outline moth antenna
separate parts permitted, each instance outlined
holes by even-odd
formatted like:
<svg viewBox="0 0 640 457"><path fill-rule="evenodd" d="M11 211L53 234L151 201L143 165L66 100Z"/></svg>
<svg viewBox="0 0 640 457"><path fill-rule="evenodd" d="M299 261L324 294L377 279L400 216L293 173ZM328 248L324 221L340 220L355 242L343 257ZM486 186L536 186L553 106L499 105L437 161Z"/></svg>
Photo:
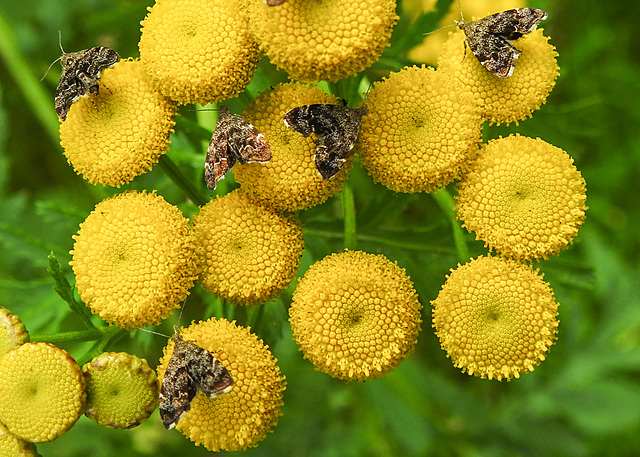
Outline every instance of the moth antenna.
<svg viewBox="0 0 640 457"><path fill-rule="evenodd" d="M438 28L434 30L423 34L424 35L426 36L437 32L444 29L451 27L454 27L458 24L450 24Z"/></svg>
<svg viewBox="0 0 640 457"><path fill-rule="evenodd" d="M185 299L182 304L178 318L178 323L180 323L181 322L182 316L187 299L185 297ZM175 325L174 327L176 327Z"/></svg>
<svg viewBox="0 0 640 457"><path fill-rule="evenodd" d="M61 38L61 32L59 29L58 33L59 31L59 46L62 53L63 54L65 54L65 52L62 45Z"/></svg>
<svg viewBox="0 0 640 457"><path fill-rule="evenodd" d="M462 9L461 4L461 0L458 0L458 2L461 18L461 22L465 23L464 22L464 18Z"/></svg>
<svg viewBox="0 0 640 457"><path fill-rule="evenodd" d="M62 54L61 56L56 59L50 64L42 78L41 77L40 81L43 81L45 77L46 77L49 71L54 64L61 60L65 53L61 42L61 32L59 29L59 46L61 50Z"/></svg>
<svg viewBox="0 0 640 457"><path fill-rule="evenodd" d="M150 330L142 328L138 329L144 332L156 335L161 336L168 339L170 338L169 336L162 333L157 332Z"/></svg>

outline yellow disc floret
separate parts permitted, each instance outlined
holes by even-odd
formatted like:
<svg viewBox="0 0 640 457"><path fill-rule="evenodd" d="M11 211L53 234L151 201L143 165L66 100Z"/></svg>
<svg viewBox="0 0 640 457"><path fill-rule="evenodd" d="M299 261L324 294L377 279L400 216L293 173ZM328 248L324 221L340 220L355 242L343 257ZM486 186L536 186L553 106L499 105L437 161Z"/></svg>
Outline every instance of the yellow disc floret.
<svg viewBox="0 0 640 457"><path fill-rule="evenodd" d="M367 380L381 377L393 370L413 351L421 323L421 307L411 281L403 269L383 256L357 251L348 251L331 255L312 265L300 281L294 293L290 313L290 321L295 339L305 358L311 361L316 369L337 378L347 380Z"/></svg>
<svg viewBox="0 0 640 457"><path fill-rule="evenodd" d="M29 335L18 316L11 313L6 308L0 307L0 356L12 349L18 347L29 340Z"/></svg>
<svg viewBox="0 0 640 457"><path fill-rule="evenodd" d="M492 124L513 123L531 117L531 113L543 104L554 86L559 70L556 60L557 54L553 45L548 42L550 38L543 36L543 29L538 29L514 42L514 46L522 52L516 61L512 76L505 78L499 78L485 69L464 43L465 35L462 29L452 33L443 47L438 63L438 71L449 73L458 79L462 90L470 91L482 116Z"/></svg>
<svg viewBox="0 0 640 457"><path fill-rule="evenodd" d="M324 93L319 87L295 83L288 83L279 85L261 94L247 109L245 116L268 140L273 158L267 163L251 163L234 168L236 181L241 184L241 191L249 196L251 200L278 210L291 211L306 209L321 203L342 189L344 181L353 165L353 157L349 158L337 174L329 180L324 180L318 172L314 162L314 152L315 148L313 135L306 138L301 134L291 130L284 124L283 117L290 109L303 105L320 103L327 104L339 103L335 97Z"/></svg>
<svg viewBox="0 0 640 457"><path fill-rule="evenodd" d="M107 199L99 203L94 210L81 225L78 234L73 237L75 241L70 264L73 268L79 295L92 311L110 323L130 329L158 323L170 314L188 294L197 276L196 251L188 221L176 207L166 202L160 195L130 191Z"/></svg>
<svg viewBox="0 0 640 457"><path fill-rule="evenodd" d="M550 346L554 343L558 326L557 315L557 303L549 286L536 271L528 266L497 257L479 257L451 272L433 304L433 324L442 347L453 361L454 365L470 375L497 380L517 378L523 373L531 372L545 358Z"/></svg>
<svg viewBox="0 0 640 457"><path fill-rule="evenodd" d="M304 245L302 237L302 231L296 217L292 215L280 215L253 203L243 194L235 191L203 205L194 221L194 234L199 250L199 261L201 268L201 280L205 289L231 302L242 304L264 303L277 295L288 286L298 268Z"/></svg>
<svg viewBox="0 0 640 457"><path fill-rule="evenodd" d="M84 414L104 426L120 429L129 429L139 425L146 420L156 408L158 403L158 386L155 372L149 366L145 360L126 353L102 353L82 367L85 378L87 396Z"/></svg>
<svg viewBox="0 0 640 457"><path fill-rule="evenodd" d="M481 130L481 119L473 105L471 97L464 91L460 93L458 86L450 76L423 66L406 68L375 84L373 88L366 96L365 102L369 112L362 120L360 159L374 180L397 192L429 192L444 186L461 175L476 154Z"/></svg>
<svg viewBox="0 0 640 457"><path fill-rule="evenodd" d="M167 150L170 135L174 125L175 105L154 89L139 60L123 60L102 72L99 95L90 94L74 102L65 121L60 124L60 137L65 156L74 169L92 184L99 184L119 187L149 170Z"/></svg>
<svg viewBox="0 0 640 457"><path fill-rule="evenodd" d="M189 326L180 332L183 338L211 352L231 374L234 384L229 392L214 398L209 398L200 391L192 401L190 411L177 423L176 428L198 445L202 445L210 451L237 451L256 446L275 426L281 413L282 395L285 388L285 382L275 359L265 344L246 328L238 326L233 322L222 319L212 319ZM173 351L173 341L170 341L158 367L158 377L162 380Z"/></svg>
<svg viewBox="0 0 640 457"><path fill-rule="evenodd" d="M26 343L0 357L0 420L10 432L27 441L34 442L45 442L53 440L68 431L75 423L82 413L85 399L84 379L80 368L67 352L48 343Z"/></svg>
<svg viewBox="0 0 640 457"><path fill-rule="evenodd" d="M585 182L573 163L573 159L564 151L542 140L514 135L489 142L481 151L478 159L464 179L459 183L456 210L466 229L476 233L476 238L484 241L485 245L504 256L524 260L543 258L556 254L571 243L584 219L587 208Z"/></svg>
<svg viewBox="0 0 640 457"><path fill-rule="evenodd" d="M244 0L248 7L250 18L250 26L261 48L273 63L288 72L291 78L304 82L335 81L351 76L364 70L377 60L388 43L393 26L398 18L395 13L396 0L354 0L296 1L289 1L275 8L270 8L261 0Z"/></svg>
<svg viewBox="0 0 640 457"><path fill-rule="evenodd" d="M240 0L157 0L142 23L142 33L139 45L140 55L148 73L153 79L156 86L164 95L181 104L196 103L203 104L225 100L239 94L251 80L259 59L258 47L250 34L247 13L242 9Z"/></svg>

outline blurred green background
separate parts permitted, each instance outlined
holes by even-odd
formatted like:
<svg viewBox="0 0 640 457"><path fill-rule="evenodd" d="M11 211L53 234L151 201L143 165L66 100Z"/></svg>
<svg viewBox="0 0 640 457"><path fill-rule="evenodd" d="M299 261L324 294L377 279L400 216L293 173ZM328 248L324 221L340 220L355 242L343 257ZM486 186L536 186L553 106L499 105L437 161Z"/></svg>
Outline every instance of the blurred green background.
<svg viewBox="0 0 640 457"><path fill-rule="evenodd" d="M510 382L487 381L461 374L447 359L430 327L430 300L435 298L447 272L459 262L454 246L449 213L428 194L395 194L373 183L357 164L350 181L356 201L359 249L383 253L409 271L423 304L423 329L414 355L384 379L361 383L343 383L313 370L292 341L285 313L291 290L266 306L261 326L256 331L272 348L288 381L283 416L274 432L246 455L337 456L640 456L640 276L639 272L640 138L640 5L637 1L543 0L530 4L550 12L542 26L559 53L560 77L546 104L528 120L509 127L484 127L485 140L513 132L543 139L569 152L587 182L589 212L574 244L558 256L538 264L560 303L560 328L557 343L537 370ZM140 23L152 2L133 0L0 0L0 305L19 315L32 335L80 329L80 321L53 290L54 283L47 271L47 256L54 251L69 281L74 281L67 265L75 231L97 202L118 190L87 185L67 164L56 138L57 122L52 100L61 68L56 63L40 82L50 63L59 57L58 30L67 52L102 44L116 49L122 56L137 56ZM37 445L41 456L192 456L208 454L176 432L163 430L156 412L147 423L131 431L110 430L82 417L71 431L54 442ZM304 224L306 248L300 275L312 262L344 248L340 195L300 215ZM177 125L169 156L204 194L202 139L193 139ZM372 81L411 62L406 58L413 34L412 20L399 4L401 20L395 30L390 51L366 73ZM230 317L251 325L256 310L236 310L221 304L196 287L181 323L214 315ZM198 210L157 166L124 188L156 190L188 215ZM146 358L154 368L166 340L138 332L113 343L107 350L124 350ZM264 59L249 92L234 103L239 111L255 93L287 79ZM83 358L91 342L62 344L75 358ZM486 252L469 234L465 239L473 256ZM222 194L235 185L229 177L219 189ZM176 320L175 315L160 328L167 334ZM425 18L431 30L437 17ZM185 120L197 115L182 109Z"/></svg>

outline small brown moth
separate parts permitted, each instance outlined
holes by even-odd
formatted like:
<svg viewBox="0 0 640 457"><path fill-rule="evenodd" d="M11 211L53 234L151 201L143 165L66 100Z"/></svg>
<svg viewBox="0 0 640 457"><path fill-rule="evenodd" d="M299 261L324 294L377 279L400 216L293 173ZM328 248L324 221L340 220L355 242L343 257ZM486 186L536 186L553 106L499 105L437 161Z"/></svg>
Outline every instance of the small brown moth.
<svg viewBox="0 0 640 457"><path fill-rule="evenodd" d="M456 21L457 26L464 31L466 37L465 41L478 60L488 71L501 78L506 78L512 75L516 62L521 52L511 44L522 36L532 32L536 29L539 23L547 18L547 13L539 9L529 8L516 8L491 15L473 22Z"/></svg>
<svg viewBox="0 0 640 457"><path fill-rule="evenodd" d="M225 106L219 106L219 117L208 148L205 165L205 179L210 190L215 189L217 182L238 162L242 163L267 162L271 159L271 151L269 145L264 136L251 124L239 115L231 114Z"/></svg>
<svg viewBox="0 0 640 457"><path fill-rule="evenodd" d="M362 116L367 113L367 108L363 106L359 108L351 108L339 105L323 104L313 104L296 107L290 110L284 115L284 122L287 127L307 137L312 133L316 134L314 157L316 168L324 180L332 178L343 166L355 144L360 130Z"/></svg>
<svg viewBox="0 0 640 457"><path fill-rule="evenodd" d="M181 418L190 410L191 402L200 390L210 398L214 398L231 390L233 386L233 380L227 369L210 352L195 344L184 340L180 334L176 332L173 336L174 346L173 353L170 359L163 379L159 396L159 411L165 429L172 429Z"/></svg>
<svg viewBox="0 0 640 457"><path fill-rule="evenodd" d="M99 80L103 70L112 66L121 59L117 52L105 47L94 47L86 50L64 53L60 59L62 64L62 71L55 95L55 109L60 120L64 121L73 102L89 93L99 94Z"/></svg>

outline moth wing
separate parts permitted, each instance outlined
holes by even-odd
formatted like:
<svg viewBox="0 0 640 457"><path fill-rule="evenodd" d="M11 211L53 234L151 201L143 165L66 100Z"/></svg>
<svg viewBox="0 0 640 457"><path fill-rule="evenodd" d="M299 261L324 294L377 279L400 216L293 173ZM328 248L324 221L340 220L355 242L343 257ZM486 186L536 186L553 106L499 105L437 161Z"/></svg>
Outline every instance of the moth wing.
<svg viewBox="0 0 640 457"><path fill-rule="evenodd" d="M236 116L241 119L235 125L230 127L228 133L228 149L241 164L257 162L268 162L271 158L271 151L268 143L264 135L257 130L253 125L243 119L240 116Z"/></svg>
<svg viewBox="0 0 640 457"><path fill-rule="evenodd" d="M492 15L475 22L485 24L487 32L502 35L509 40L515 40L535 30L542 20L545 20L548 16L546 12L542 10L531 8L515 8Z"/></svg>
<svg viewBox="0 0 640 457"><path fill-rule="evenodd" d="M229 170L235 163L237 159L233 153L229 154L229 140L227 131L218 125L214 131L207 150L205 165L205 179L210 190L215 189L217 182L223 178Z"/></svg>
<svg viewBox="0 0 640 457"><path fill-rule="evenodd" d="M159 396L159 411L163 424L166 429L170 429L174 428L176 424L190 409L190 404L197 392L198 387L190 375L184 355L186 344L182 339L175 338L174 353L169 362L163 379Z"/></svg>
<svg viewBox="0 0 640 457"><path fill-rule="evenodd" d="M314 151L314 161L317 169L323 179L327 180L332 178L341 169L348 157L351 149L342 139L338 133L334 133L322 137L322 141Z"/></svg>
<svg viewBox="0 0 640 457"><path fill-rule="evenodd" d="M319 137L316 143L318 146L314 152L314 159L316 167L324 179L330 179L340 170L349 156L357 140L361 125L361 118L367 111L366 107L355 109L337 106L340 110L339 122L336 120L338 127L327 134Z"/></svg>
<svg viewBox="0 0 640 457"><path fill-rule="evenodd" d="M194 380L197 384L199 389L203 392L210 398L214 398L222 394L230 391L234 383L230 374L226 368L215 357L211 356L210 363L206 365L204 370L200 371L197 376L193 376Z"/></svg>
<svg viewBox="0 0 640 457"><path fill-rule="evenodd" d="M466 40L472 52L478 60L488 71L501 78L506 78L512 75L516 62L521 52L513 46L505 39L501 36L491 34L484 33L477 34ZM478 45L481 41L482 45Z"/></svg>
<svg viewBox="0 0 640 457"><path fill-rule="evenodd" d="M291 129L302 134L306 137L315 132L319 136L326 135L337 128L339 124L339 120L337 113L345 109L350 109L342 106L326 104L313 104L296 107L290 110L285 114L284 119L285 124Z"/></svg>

